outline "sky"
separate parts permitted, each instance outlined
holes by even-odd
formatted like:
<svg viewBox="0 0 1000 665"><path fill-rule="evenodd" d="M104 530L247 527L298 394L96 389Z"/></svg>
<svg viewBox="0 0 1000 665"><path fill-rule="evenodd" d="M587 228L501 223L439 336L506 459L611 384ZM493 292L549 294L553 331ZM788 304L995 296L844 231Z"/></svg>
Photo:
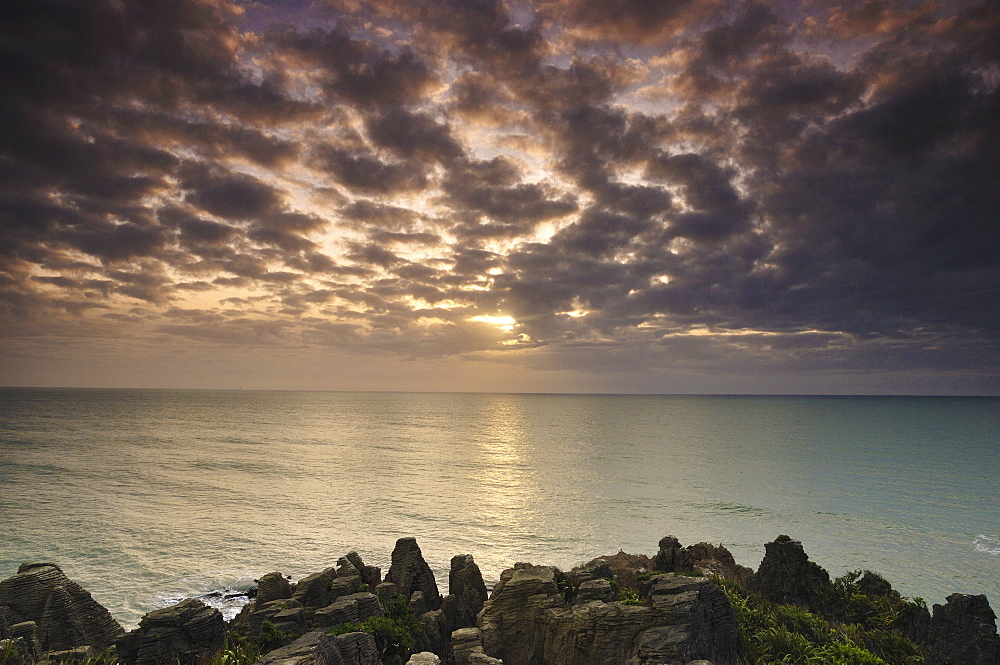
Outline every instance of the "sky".
<svg viewBox="0 0 1000 665"><path fill-rule="evenodd" d="M293 0L4 0L0 5L0 386L48 386L653 393L1000 394L1000 24L1000 6L993 2L638 0Z"/></svg>

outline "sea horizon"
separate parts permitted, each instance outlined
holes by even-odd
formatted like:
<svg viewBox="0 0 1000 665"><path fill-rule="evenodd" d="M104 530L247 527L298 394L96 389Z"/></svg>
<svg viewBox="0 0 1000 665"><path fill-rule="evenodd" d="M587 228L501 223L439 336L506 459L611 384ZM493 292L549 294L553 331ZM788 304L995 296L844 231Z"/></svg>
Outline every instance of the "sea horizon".
<svg viewBox="0 0 1000 665"><path fill-rule="evenodd" d="M6 387L0 390L0 509L9 537L0 546L0 577L12 576L21 563L40 559L56 562L127 626L155 607L225 588L244 588L260 575L277 570L296 579L329 566L353 549L385 572L395 539L414 535L443 586L451 556L470 552L489 581L519 560L567 568L615 551L653 555L662 536L675 534L685 546L702 541L726 545L739 563L756 569L766 543L782 533L801 541L810 557L836 577L854 569L874 569L905 595L939 603L951 592L985 593L994 604L1000 596L1000 474L995 427L1000 414L1000 399L990 396L869 395L719 395L607 394Z"/></svg>

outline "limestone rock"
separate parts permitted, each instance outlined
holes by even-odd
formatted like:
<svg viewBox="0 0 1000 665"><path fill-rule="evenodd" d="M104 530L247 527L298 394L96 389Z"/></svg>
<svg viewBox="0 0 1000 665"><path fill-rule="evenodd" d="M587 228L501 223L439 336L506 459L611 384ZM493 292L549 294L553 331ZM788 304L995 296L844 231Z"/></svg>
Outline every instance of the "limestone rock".
<svg viewBox="0 0 1000 665"><path fill-rule="evenodd" d="M455 596L455 616L451 626L452 630L476 625L476 618L488 597L488 593L481 572L472 555L468 554L462 554L452 557L449 575L449 595Z"/></svg>
<svg viewBox="0 0 1000 665"><path fill-rule="evenodd" d="M303 606L310 607L324 607L332 602L331 589L331 584L338 575L336 568L330 567L321 572L312 574L298 581L291 596L295 600Z"/></svg>
<svg viewBox="0 0 1000 665"><path fill-rule="evenodd" d="M345 558L355 567L364 584L368 585L370 589L374 589L383 581L381 577L381 569L377 567L365 565L360 555L355 551L350 551Z"/></svg>
<svg viewBox="0 0 1000 665"><path fill-rule="evenodd" d="M196 599L188 599L172 606L152 611L144 616L136 629L119 638L116 644L120 660L128 665L164 665L178 662L184 665L193 664L221 649L225 640L225 623L219 610L208 607Z"/></svg>
<svg viewBox="0 0 1000 665"><path fill-rule="evenodd" d="M790 539L780 539L765 545L765 556L750 585L751 589L759 593L770 602L799 605L815 611L821 607L820 592L831 584L828 573L815 563L810 561L799 541Z"/></svg>
<svg viewBox="0 0 1000 665"><path fill-rule="evenodd" d="M749 583L753 576L753 569L737 564L734 557L728 549L721 545L716 546L709 543L702 542L689 546L687 550L692 560L694 568L706 575L716 575L738 581L745 585Z"/></svg>
<svg viewBox="0 0 1000 665"><path fill-rule="evenodd" d="M585 564L572 569L567 575L574 585L579 585L585 582L596 579L611 579L613 574L609 562L603 558L596 558Z"/></svg>
<svg viewBox="0 0 1000 665"><path fill-rule="evenodd" d="M382 609L377 598L372 594L365 591L345 596L339 598L330 605L315 612L313 618L316 626L337 626L346 623L353 623L358 624L373 616L382 616Z"/></svg>
<svg viewBox="0 0 1000 665"><path fill-rule="evenodd" d="M361 582L361 578L356 575L345 577L338 577L331 582L329 587L330 599L327 605L344 596L359 592Z"/></svg>
<svg viewBox="0 0 1000 665"><path fill-rule="evenodd" d="M985 595L953 594L947 597L945 606L934 604L928 635L927 665L1000 665L1000 638L997 634L996 617Z"/></svg>
<svg viewBox="0 0 1000 665"><path fill-rule="evenodd" d="M539 629L545 612L550 609L563 608L565 603L557 585L557 569L546 566L531 566L501 573L502 581L480 613L478 622L482 637L483 651L488 655L502 659L508 665L535 665L541 663L545 633Z"/></svg>
<svg viewBox="0 0 1000 665"><path fill-rule="evenodd" d="M323 632L313 631L305 634L290 644L266 653L257 661L257 665L313 665L316 661L316 652Z"/></svg>
<svg viewBox="0 0 1000 665"><path fill-rule="evenodd" d="M256 601L259 606L274 600L291 598L293 594L293 587L289 581L279 572L273 572L265 575L258 580Z"/></svg>
<svg viewBox="0 0 1000 665"><path fill-rule="evenodd" d="M431 609L439 609L441 604L441 598L433 572L424 559L415 538L409 537L398 539L391 556L392 561L386 580L395 584L400 594L408 597L415 591L422 591L424 599Z"/></svg>
<svg viewBox="0 0 1000 665"><path fill-rule="evenodd" d="M584 582L579 586L574 599L574 603L584 603L593 601L610 602L616 600L616 594L609 580L605 579L593 579Z"/></svg>
<svg viewBox="0 0 1000 665"><path fill-rule="evenodd" d="M57 565L52 563L31 563L20 566L15 576L0 582L0 626L9 626L30 621L36 623L36 639L45 651L60 651L88 645L99 652L108 648L125 632L106 609L94 600L88 592L67 577Z"/></svg>
<svg viewBox="0 0 1000 665"><path fill-rule="evenodd" d="M653 561L655 571L662 572L681 572L693 570L693 563L690 555L688 551L681 547L679 541L676 537L668 535L661 539L658 544L659 550Z"/></svg>
<svg viewBox="0 0 1000 665"><path fill-rule="evenodd" d="M441 665L441 660L435 653L423 651L412 655L407 662L406 665Z"/></svg>
<svg viewBox="0 0 1000 665"><path fill-rule="evenodd" d="M635 656L629 661L630 665L681 662L704 659L720 665L735 665L743 663L743 644L737 626L735 613L723 590L709 580L673 575L666 575L655 578L649 598L658 625L639 636Z"/></svg>
<svg viewBox="0 0 1000 665"><path fill-rule="evenodd" d="M440 654L446 653L450 634L448 627L448 623L443 610L428 611L418 615L418 622L421 630L417 640L416 647L422 651L428 651Z"/></svg>
<svg viewBox="0 0 1000 665"><path fill-rule="evenodd" d="M481 652L474 652L469 656L468 665L504 665L502 660L488 656Z"/></svg>
<svg viewBox="0 0 1000 665"><path fill-rule="evenodd" d="M320 647L317 654L316 665L384 665L375 638L372 634L361 632L355 632L337 636L324 635L320 639ZM341 660L337 661L334 656L335 653L340 655Z"/></svg>
<svg viewBox="0 0 1000 665"><path fill-rule="evenodd" d="M452 662L456 665L469 665L472 654L483 654L483 649L481 635L481 631L477 628L463 628L453 632L451 636Z"/></svg>

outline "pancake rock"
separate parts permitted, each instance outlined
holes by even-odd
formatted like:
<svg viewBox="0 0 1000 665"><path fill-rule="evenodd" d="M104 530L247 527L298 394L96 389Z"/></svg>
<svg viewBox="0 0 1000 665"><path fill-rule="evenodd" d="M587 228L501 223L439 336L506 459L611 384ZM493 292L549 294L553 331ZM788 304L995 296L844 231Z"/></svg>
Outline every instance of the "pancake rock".
<svg viewBox="0 0 1000 665"><path fill-rule="evenodd" d="M996 617L985 595L972 595L955 593L947 597L945 606L934 604L928 635L927 665L1000 665L1000 637L997 633Z"/></svg>
<svg viewBox="0 0 1000 665"><path fill-rule="evenodd" d="M176 662L186 665L193 665L220 650L225 642L225 623L219 610L207 606L195 599L188 599L174 605L147 613L141 620L137 628L118 639L116 644L120 660L128 665L157 665Z"/></svg>
<svg viewBox="0 0 1000 665"><path fill-rule="evenodd" d="M125 631L104 607L97 603L86 590L68 578L55 563L29 563L19 567L17 574L0 583L0 638L9 635L12 627L23 622L34 622L36 640L44 651L62 651L88 645L98 653L110 647Z"/></svg>

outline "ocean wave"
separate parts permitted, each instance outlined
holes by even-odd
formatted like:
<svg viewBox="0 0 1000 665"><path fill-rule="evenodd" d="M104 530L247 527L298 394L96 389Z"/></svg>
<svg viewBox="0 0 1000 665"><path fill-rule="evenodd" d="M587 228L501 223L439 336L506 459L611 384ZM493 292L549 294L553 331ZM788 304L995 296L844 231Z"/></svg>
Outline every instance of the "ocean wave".
<svg viewBox="0 0 1000 665"><path fill-rule="evenodd" d="M996 535L978 534L973 541L974 547L977 551L996 556L1000 556L1000 536Z"/></svg>

